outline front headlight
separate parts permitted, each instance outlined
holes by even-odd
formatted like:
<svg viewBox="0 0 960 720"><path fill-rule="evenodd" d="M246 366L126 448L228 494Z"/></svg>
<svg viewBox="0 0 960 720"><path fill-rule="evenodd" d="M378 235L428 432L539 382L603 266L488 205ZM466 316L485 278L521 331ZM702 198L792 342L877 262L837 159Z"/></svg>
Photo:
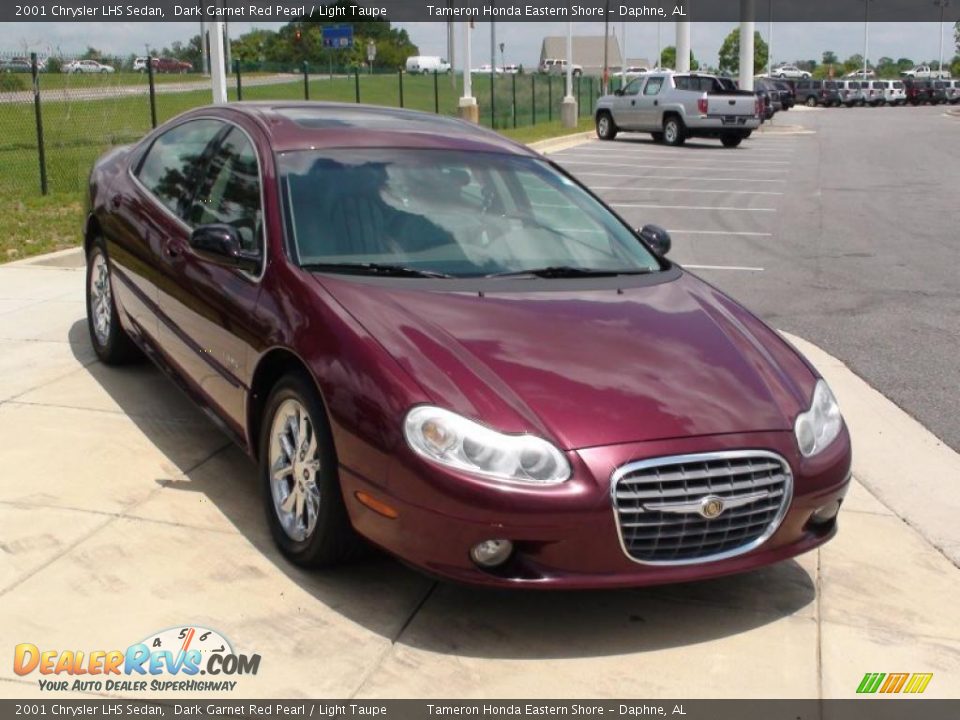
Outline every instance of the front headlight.
<svg viewBox="0 0 960 720"><path fill-rule="evenodd" d="M548 485L562 483L570 477L571 469L563 453L546 440L531 435L507 435L493 430L452 412L434 406L418 406L409 411L404 422L404 433L409 446L423 457L454 469L498 480L536 485Z"/></svg>
<svg viewBox="0 0 960 720"><path fill-rule="evenodd" d="M842 427L842 416L837 401L825 381L821 379L816 384L811 405L808 410L798 415L795 425L795 433L799 448L803 456L810 457L817 454L827 447L838 435Z"/></svg>

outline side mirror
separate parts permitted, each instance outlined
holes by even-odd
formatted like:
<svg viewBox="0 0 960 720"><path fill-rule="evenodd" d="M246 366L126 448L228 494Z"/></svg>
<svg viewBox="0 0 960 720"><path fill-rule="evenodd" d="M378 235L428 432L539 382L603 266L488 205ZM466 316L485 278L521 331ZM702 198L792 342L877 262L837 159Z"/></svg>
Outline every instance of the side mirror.
<svg viewBox="0 0 960 720"><path fill-rule="evenodd" d="M617 96L623 96L624 94L623 90L622 89L618 89L614 91L614 95Z"/></svg>
<svg viewBox="0 0 960 720"><path fill-rule="evenodd" d="M646 224L639 232L640 238L657 254L662 257L667 255L671 248L672 242L669 233L663 228L659 226L651 224Z"/></svg>
<svg viewBox="0 0 960 720"><path fill-rule="evenodd" d="M239 235L235 227L225 224L208 224L197 227L191 235L190 246L201 257L219 265L235 268L254 274L258 273L260 269L260 257L247 252L242 249Z"/></svg>

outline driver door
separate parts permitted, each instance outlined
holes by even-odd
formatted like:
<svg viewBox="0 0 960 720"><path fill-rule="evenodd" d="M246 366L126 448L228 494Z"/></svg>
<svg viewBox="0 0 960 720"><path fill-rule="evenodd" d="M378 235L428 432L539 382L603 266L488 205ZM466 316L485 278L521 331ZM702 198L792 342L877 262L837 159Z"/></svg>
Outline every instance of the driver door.
<svg viewBox="0 0 960 720"><path fill-rule="evenodd" d="M656 132L662 130L662 110L659 96L665 82L665 76L648 76L645 80L641 93L636 100L636 129L649 132Z"/></svg>
<svg viewBox="0 0 960 720"><path fill-rule="evenodd" d="M639 122L637 102L643 78L636 78L627 84L622 90L621 94L614 97L613 112L614 121L619 128L630 130L634 129Z"/></svg>

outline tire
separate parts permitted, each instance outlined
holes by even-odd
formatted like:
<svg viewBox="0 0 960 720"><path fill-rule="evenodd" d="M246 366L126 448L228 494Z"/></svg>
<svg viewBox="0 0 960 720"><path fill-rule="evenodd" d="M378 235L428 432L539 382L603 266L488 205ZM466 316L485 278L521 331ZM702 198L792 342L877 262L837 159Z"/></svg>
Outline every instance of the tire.
<svg viewBox="0 0 960 720"><path fill-rule="evenodd" d="M725 135L721 136L722 147L729 148L734 148L738 147L741 143L743 139L740 135Z"/></svg>
<svg viewBox="0 0 960 720"><path fill-rule="evenodd" d="M596 130L598 138L609 141L615 139L618 129L610 113L603 110L603 112L598 113L596 120Z"/></svg>
<svg viewBox="0 0 960 720"><path fill-rule="evenodd" d="M664 143L669 146L681 146L685 141L685 129L681 120L675 116L668 116L664 121L663 127Z"/></svg>
<svg viewBox="0 0 960 720"><path fill-rule="evenodd" d="M652 138L655 143L664 143L664 137L663 132L652 132L651 135Z"/></svg>
<svg viewBox="0 0 960 720"><path fill-rule="evenodd" d="M299 374L287 374L279 380L268 396L260 422L259 457L261 489L268 523L274 540L283 554L293 563L307 567L320 567L345 562L358 554L363 545L351 526L343 500L337 468L337 458L325 410L312 381ZM273 467L289 467L288 472L274 481ZM286 447L292 451L294 458L288 457Z"/></svg>
<svg viewBox="0 0 960 720"><path fill-rule="evenodd" d="M806 106L811 107L816 107L818 103L816 98L814 96L810 96L808 97L807 97L805 102Z"/></svg>
<svg viewBox="0 0 960 720"><path fill-rule="evenodd" d="M92 345L96 354L101 361L109 365L120 365L139 359L141 353L120 324L112 289L112 276L105 248L102 241L98 239L94 243L87 257L86 284L86 308L88 329Z"/></svg>

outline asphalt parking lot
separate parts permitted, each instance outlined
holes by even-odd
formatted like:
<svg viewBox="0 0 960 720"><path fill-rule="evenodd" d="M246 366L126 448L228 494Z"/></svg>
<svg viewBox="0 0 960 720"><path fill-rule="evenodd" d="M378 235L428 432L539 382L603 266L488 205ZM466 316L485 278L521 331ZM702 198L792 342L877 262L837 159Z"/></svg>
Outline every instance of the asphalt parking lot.
<svg viewBox="0 0 960 720"><path fill-rule="evenodd" d="M922 293L902 308L871 286L882 274L904 280L930 272L930 287L949 288L949 259L956 269L956 245L936 249L935 234L949 225L951 205L932 179L925 187L941 217L908 242L896 235L879 240L866 198L838 187L857 164L870 176L875 193L884 197L915 171L864 158L836 159L857 111L796 113L817 134L764 134L732 152L710 142L674 151L645 142L587 143L553 155L633 221L661 223L674 233L674 257L744 301L775 325L826 347L838 360L803 345L834 386L854 434L856 480L842 512L838 537L816 552L752 573L703 583L625 591L542 594L479 590L434 582L389 559L377 556L340 570L306 573L287 564L275 550L264 521L252 466L189 401L147 363L117 370L95 362L84 319L83 276L75 255L0 267L0 618L0 646L29 642L48 648L120 649L160 629L192 624L218 629L241 650L262 655L260 674L242 679L235 697L852 697L865 672L934 672L925 697L960 696L960 632L954 600L960 595L960 535L951 524L960 493L940 494L938 508L916 508L896 492L898 485L956 481L957 456L847 369L878 368L882 392L883 368L906 353L929 367L949 339L900 334L897 324L939 317L956 334L956 277L934 316ZM35 677L20 678L0 663L0 697L40 695ZM942 383L943 403L956 400L945 363L935 381L916 368L904 369L921 399L930 382ZM920 462L913 451L927 455L906 477L886 451ZM904 112L936 127L940 115L923 108ZM899 109L862 110L897 125ZM857 231L829 232L853 215ZM814 205L822 209L819 219L796 216ZM920 250L917 268L897 264ZM941 173L957 172L950 162L944 149ZM804 242L804 231L826 225Z"/></svg>

